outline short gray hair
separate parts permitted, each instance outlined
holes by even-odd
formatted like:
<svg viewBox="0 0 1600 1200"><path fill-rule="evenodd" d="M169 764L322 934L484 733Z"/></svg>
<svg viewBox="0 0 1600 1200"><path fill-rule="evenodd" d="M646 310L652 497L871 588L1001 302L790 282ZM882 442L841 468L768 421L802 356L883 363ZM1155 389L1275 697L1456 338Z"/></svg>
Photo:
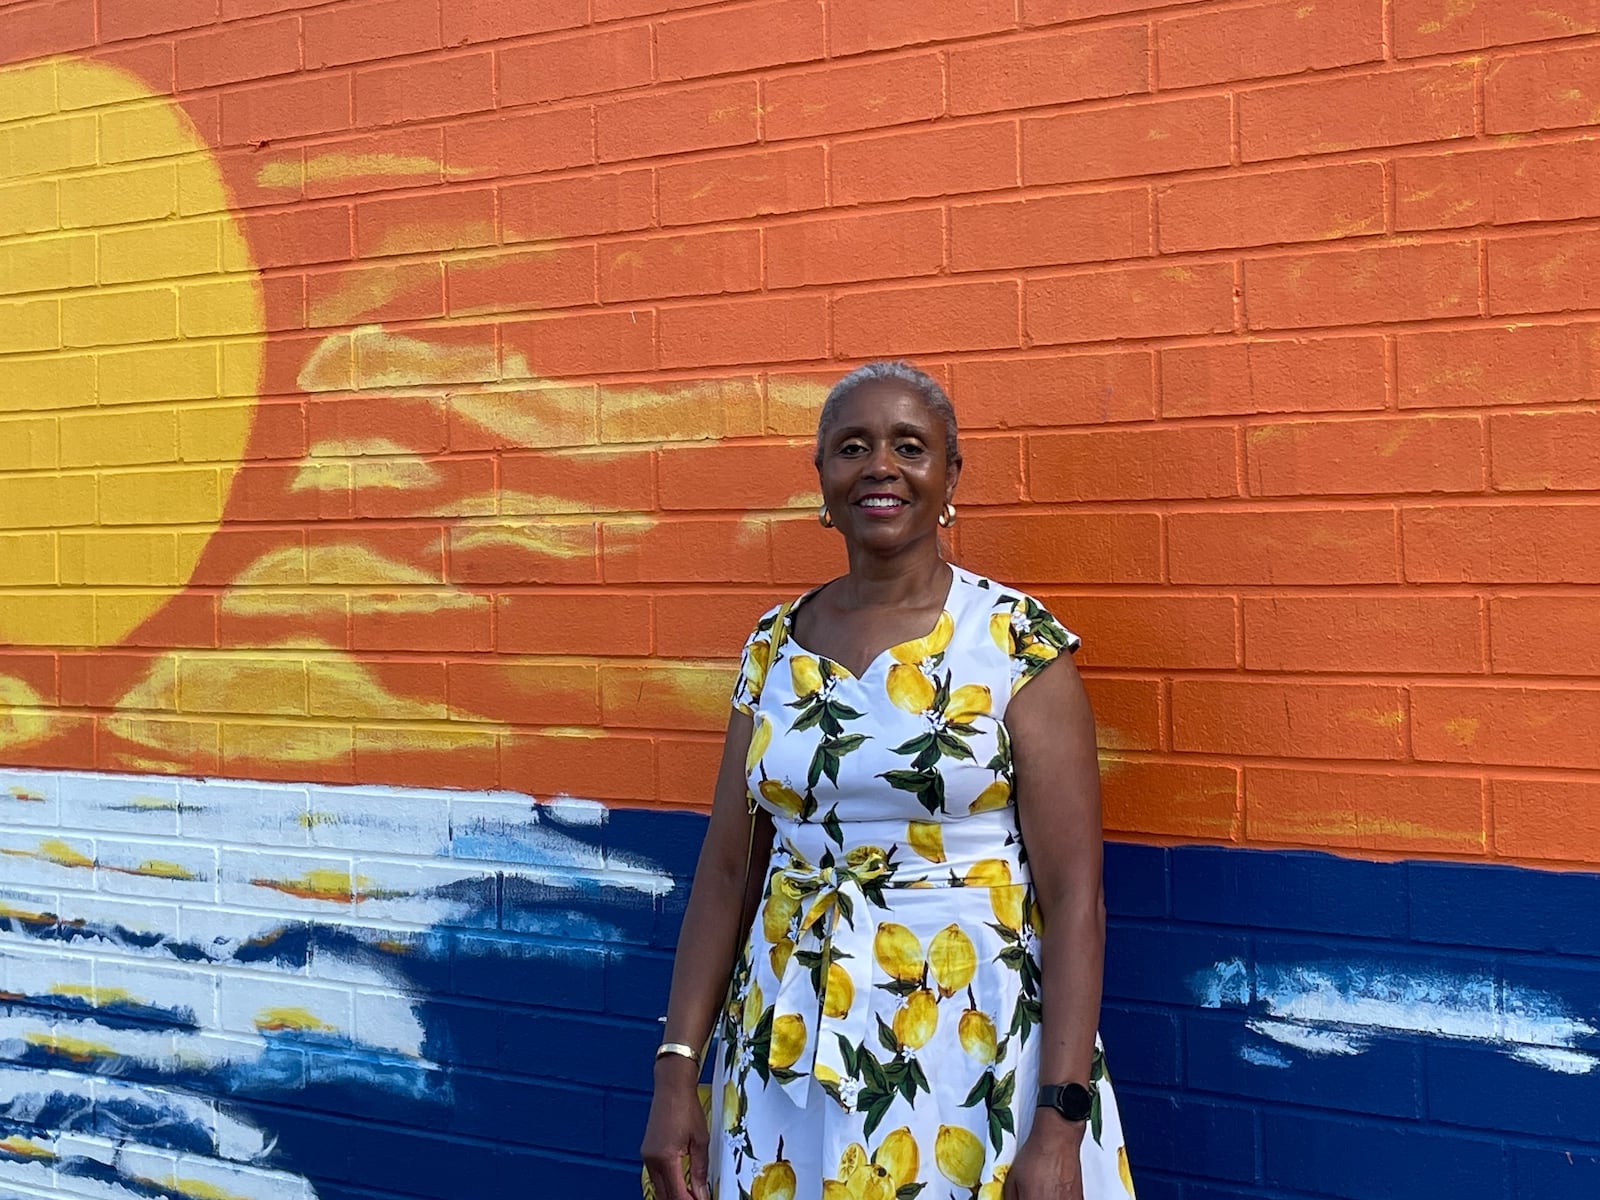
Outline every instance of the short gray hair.
<svg viewBox="0 0 1600 1200"><path fill-rule="evenodd" d="M945 448L947 465L960 462L956 413L948 395L936 380L908 362L897 360L880 360L867 363L851 371L836 382L830 390L819 415L814 462L820 467L823 454L823 442L827 431L837 420L838 409L858 388L871 383L897 383L922 401L926 406L945 426Z"/></svg>

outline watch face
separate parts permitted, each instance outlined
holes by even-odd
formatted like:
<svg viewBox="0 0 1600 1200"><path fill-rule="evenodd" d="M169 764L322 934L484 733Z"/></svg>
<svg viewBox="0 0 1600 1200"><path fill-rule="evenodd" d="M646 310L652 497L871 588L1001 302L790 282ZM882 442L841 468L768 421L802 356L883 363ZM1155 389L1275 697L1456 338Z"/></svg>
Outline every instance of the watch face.
<svg viewBox="0 0 1600 1200"><path fill-rule="evenodd" d="M1046 1102L1068 1121L1078 1122L1088 1120L1092 1111L1093 1095L1089 1089L1079 1084L1070 1083L1054 1088L1046 1089L1051 1095Z"/></svg>

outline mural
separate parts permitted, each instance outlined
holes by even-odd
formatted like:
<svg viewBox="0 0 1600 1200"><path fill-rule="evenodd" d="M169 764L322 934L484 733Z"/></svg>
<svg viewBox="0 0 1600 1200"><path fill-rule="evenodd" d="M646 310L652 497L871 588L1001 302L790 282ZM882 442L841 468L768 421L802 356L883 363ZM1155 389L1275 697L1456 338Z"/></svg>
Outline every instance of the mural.
<svg viewBox="0 0 1600 1200"><path fill-rule="evenodd" d="M1482 1195L1553 1200L1600 1194L1600 897L1594 629L1596 331L1588 282L1594 22L1569 3L1530 15L1490 3L905 5L799 0L740 6L613 0L570 6L403 0L344 5L31 0L0 7L0 764L0 1192L43 1200L365 1200L634 1195L652 1048L738 648L754 613L839 567L839 546L815 526L808 440L825 383L862 357L910 353L955 385L968 461L953 548L966 564L1032 587L1079 630L1104 751L1111 923L1104 1026L1145 1200Z"/></svg>

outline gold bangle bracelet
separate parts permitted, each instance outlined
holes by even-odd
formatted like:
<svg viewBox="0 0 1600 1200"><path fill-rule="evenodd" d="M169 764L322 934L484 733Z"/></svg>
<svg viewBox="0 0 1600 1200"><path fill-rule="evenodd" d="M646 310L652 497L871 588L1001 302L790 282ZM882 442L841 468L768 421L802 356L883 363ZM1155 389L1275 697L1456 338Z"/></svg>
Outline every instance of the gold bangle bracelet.
<svg viewBox="0 0 1600 1200"><path fill-rule="evenodd" d="M667 1055L675 1055L690 1059L698 1066L700 1065L700 1055L691 1045L675 1042L664 1042L656 1050L654 1058L658 1060Z"/></svg>

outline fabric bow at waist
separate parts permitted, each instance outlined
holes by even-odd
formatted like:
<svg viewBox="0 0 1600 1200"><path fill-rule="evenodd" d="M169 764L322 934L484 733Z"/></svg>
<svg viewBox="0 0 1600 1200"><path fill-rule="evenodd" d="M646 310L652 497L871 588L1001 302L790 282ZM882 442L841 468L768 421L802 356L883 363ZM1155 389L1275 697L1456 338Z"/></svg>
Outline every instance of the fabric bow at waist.
<svg viewBox="0 0 1600 1200"><path fill-rule="evenodd" d="M776 855L788 862L772 872L761 920L771 942L793 942L779 975L767 1063L773 1077L796 1104L804 1105L811 1074L839 1080L845 1073L839 1038L858 1047L869 1034L870 1006L866 1001L871 975L875 918L868 912L869 896L889 873L885 853L875 846L852 849L841 863L818 867L781 848Z"/></svg>

